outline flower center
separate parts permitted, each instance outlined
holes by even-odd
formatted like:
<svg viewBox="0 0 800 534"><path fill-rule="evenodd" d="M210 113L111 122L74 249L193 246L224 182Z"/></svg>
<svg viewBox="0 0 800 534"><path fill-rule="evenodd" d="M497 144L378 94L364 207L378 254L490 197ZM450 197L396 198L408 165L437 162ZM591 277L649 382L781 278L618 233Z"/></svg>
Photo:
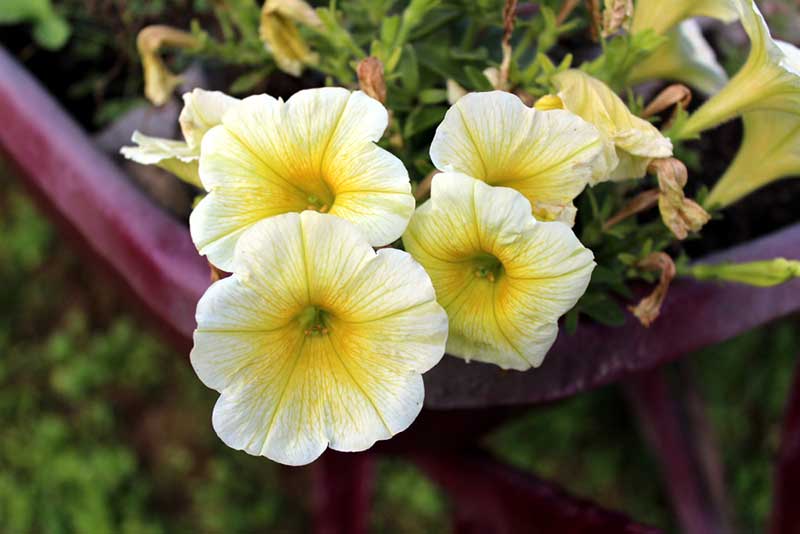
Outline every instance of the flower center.
<svg viewBox="0 0 800 534"><path fill-rule="evenodd" d="M326 335L329 333L328 323L329 319L329 312L315 306L307 306L298 316L298 321L306 337Z"/></svg>
<svg viewBox="0 0 800 534"><path fill-rule="evenodd" d="M307 195L305 199L306 205L304 209L316 211L321 213L325 213L329 212L335 201L335 195L323 178L322 179L312 181L315 183L308 183L304 189Z"/></svg>
<svg viewBox="0 0 800 534"><path fill-rule="evenodd" d="M503 266L499 259L492 255L486 254L476 258L474 262L474 276L477 278L483 278L492 283L499 279L504 271Z"/></svg>

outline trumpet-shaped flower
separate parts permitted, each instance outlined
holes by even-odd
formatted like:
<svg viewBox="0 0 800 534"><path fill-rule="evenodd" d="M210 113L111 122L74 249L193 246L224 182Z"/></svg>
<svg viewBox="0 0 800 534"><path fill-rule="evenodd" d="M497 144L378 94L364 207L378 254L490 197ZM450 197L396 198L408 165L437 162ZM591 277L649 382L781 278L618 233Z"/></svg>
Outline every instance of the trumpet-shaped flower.
<svg viewBox="0 0 800 534"><path fill-rule="evenodd" d="M465 359L493 363L504 368L523 370L540 365L557 335L557 319L572 307L587 288L594 265L592 253L582 245L568 226L559 222L539 222L532 216L530 202L516 190L493 186L459 173L445 172L434 177L430 199L417 210L403 238L404 246L425 268L431 277L439 301L448 313L450 329L447 352Z"/></svg>
<svg viewBox="0 0 800 534"><path fill-rule="evenodd" d="M793 45L772 39L768 26L753 0L735 0L744 28L750 39L751 49L747 60L744 65L726 86L698 109L674 135L678 138L685 139L690 138L748 111L769 110L800 114L800 51Z"/></svg>
<svg viewBox="0 0 800 534"><path fill-rule="evenodd" d="M733 22L739 16L735 4L736 0L671 0L667 2L660 0L637 0L631 30L632 34L651 29L661 36L684 19L700 16L716 18L726 22Z"/></svg>
<svg viewBox="0 0 800 534"><path fill-rule="evenodd" d="M617 162L607 179L618 180L641 177L645 175L648 166L653 159L672 156L672 144L650 123L632 114L622 100L603 82L579 70L571 69L559 73L553 78L553 82L566 109L594 125L603 133L605 142L614 147ZM604 180L594 180L595 183Z"/></svg>
<svg viewBox="0 0 800 534"><path fill-rule="evenodd" d="M750 112L744 115L744 134L742 144L733 162L722 177L715 185L705 202L706 206L720 208L732 204L748 194L761 187L781 178L800 175L800 116L792 113L769 111Z"/></svg>
<svg viewBox="0 0 800 534"><path fill-rule="evenodd" d="M448 111L436 131L430 150L431 159L438 170L460 172L481 180L491 185L510 187L519 191L531 202L535 214L543 220L561 213L573 213L572 202L590 180L598 180L605 175L612 164L613 153L609 153L597 129L566 110L541 111L526 107L517 96L504 92L494 91L483 93L471 93L460 98Z"/></svg>
<svg viewBox="0 0 800 534"><path fill-rule="evenodd" d="M421 376L442 358L448 333L445 311L437 304L429 276L407 253L392 248L375 252L353 225L336 217L309 211L281 215L254 225L237 242L232 276L214 283L199 302L191 363L205 385L221 393L212 415L213 428L228 446L290 465L309 464L329 446L338 451L360 451L407 428L420 411L425 393Z"/></svg>
<svg viewBox="0 0 800 534"><path fill-rule="evenodd" d="M707 94L713 94L721 90L728 81L727 75L717 60L716 55L703 36L698 23L694 20L689 20L680 24L667 34L667 41L632 69L628 79L629 83L636 83L652 80L671 80L685 83Z"/></svg>
<svg viewBox="0 0 800 534"><path fill-rule="evenodd" d="M288 212L299 212L308 209L335 215L355 223L372 246L383 246L399 238L406 226L415 206L406 169L399 159L376 145L387 125L389 115L380 103L360 92L352 93L342 88L321 88L300 91L284 102L265 95L249 97L229 110L222 118L222 124L211 129L203 138L200 162L200 175L203 185L209 192L192 213L190 220L191 233L198 250L219 268L230 272L236 240L245 230L262 219Z"/></svg>
<svg viewBox="0 0 800 534"><path fill-rule="evenodd" d="M141 58L145 83L145 96L154 104L158 106L163 105L170 97L173 91L181 82L180 76L176 76L169 70L159 54L162 48L166 47L185 48L195 48L198 44L197 38L190 33L167 26L161 25L155 25L146 27L140 31L137 37L137 48Z"/></svg>
<svg viewBox="0 0 800 534"><path fill-rule="evenodd" d="M192 92L183 94L184 106L179 117L179 121L185 142L148 136L136 131L131 140L138 145L134 147L123 147L120 152L127 158L141 164L156 165L174 174L185 181L202 188L198 173L198 165L202 138L210 128L220 123L223 113L239 100L217 91L207 91L195 88Z"/></svg>
<svg viewBox="0 0 800 534"><path fill-rule="evenodd" d="M320 27L322 23L315 11L309 4L302 0L266 0L263 5L259 30L260 36L266 47L271 53L278 67L285 72L296 76L300 75L305 65L315 65L318 60L318 55L310 50L300 33L295 23L299 23L312 27Z"/></svg>

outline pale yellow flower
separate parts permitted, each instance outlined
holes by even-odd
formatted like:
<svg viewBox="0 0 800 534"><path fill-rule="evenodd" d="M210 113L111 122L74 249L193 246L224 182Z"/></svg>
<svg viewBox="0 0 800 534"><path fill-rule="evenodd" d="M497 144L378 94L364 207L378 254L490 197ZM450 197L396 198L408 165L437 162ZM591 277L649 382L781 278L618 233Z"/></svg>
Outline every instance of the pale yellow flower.
<svg viewBox="0 0 800 534"><path fill-rule="evenodd" d="M594 125L603 133L605 142L614 146L617 162L607 179L612 180L620 180L643 177L649 164L654 159L672 156L672 143L651 124L643 119L632 114L626 105L614 91L601 81L579 70L569 69L554 76L553 82L566 109ZM593 183L604 181L596 178Z"/></svg>
<svg viewBox="0 0 800 534"><path fill-rule="evenodd" d="M597 180L607 173L613 153L609 153L597 129L572 113L563 110L541 111L527 107L517 96L506 92L495 91L483 93L471 93L462 97L449 109L437 130L430 148L431 159L439 170L460 172L481 180L489 184L513 188L521 192L533 205L534 213L543 219L561 212L571 213L573 199L581 193L590 180Z"/></svg>
<svg viewBox="0 0 800 534"><path fill-rule="evenodd" d="M295 23L299 23L316 28L321 26L321 21L312 7L303 0L266 0L263 4L259 29L259 34L266 47L272 55L278 67L285 72L299 77L305 65L315 65L318 61L318 55L310 50L300 33Z"/></svg>
<svg viewBox="0 0 800 534"><path fill-rule="evenodd" d="M733 0L738 8L742 24L750 39L751 49L746 63L726 86L692 114L680 130L673 134L678 138L685 139L690 138L746 112L764 110L783 111L800 114L800 51L793 45L772 39L768 26L753 0Z"/></svg>
<svg viewBox="0 0 800 534"><path fill-rule="evenodd" d="M284 102L263 94L246 98L223 115L222 124L211 129L203 138L200 165L200 175L203 185L209 192L192 213L190 220L191 233L198 250L219 268L230 271L235 243L244 231L258 221L279 214L310 209L332 214L355 223L373 246L384 246L398 239L404 230L415 207L407 171L399 159L376 145L387 125L388 113L380 103L360 92L352 93L342 88L322 88L300 91Z"/></svg>
<svg viewBox="0 0 800 534"><path fill-rule="evenodd" d="M136 131L131 139L138 146L130 147L123 147L120 152L127 158L144 165L156 165L172 173L185 181L198 187L202 187L198 173L198 166L202 137L212 127L221 123L223 113L239 100L217 91L207 91L195 88L192 92L183 94L184 105L179 118L180 125L185 141L179 141L148 136Z"/></svg>
<svg viewBox="0 0 800 534"><path fill-rule="evenodd" d="M423 406L424 388L421 376L442 358L447 336L447 317L437 302L430 279L421 266L406 253L392 248L375 252L353 225L336 217L309 211L281 215L255 224L237 241L232 276L214 283L199 301L191 362L202 382L221 393L214 409L212 421L215 431L228 446L290 465L306 464L317 458L327 446L340 451L360 451L409 427Z"/></svg>
<svg viewBox="0 0 800 534"><path fill-rule="evenodd" d="M450 328L447 353L467 359L493 363L504 368L523 370L540 365L557 335L559 317L573 307L588 285L594 265L592 252L583 247L569 227L561 222L537 222L531 214L531 206L525 197L513 189L489 186L483 182L459 173L445 172L433 177L431 198L416 211L403 238L405 247L425 268L431 277L439 302L448 313Z"/></svg>
<svg viewBox="0 0 800 534"><path fill-rule="evenodd" d="M733 162L722 177L715 185L705 202L706 206L719 208L728 206L755 190L781 178L800 175L800 115L775 111L758 111L745 114L743 118L744 126L744 134L742 144Z"/></svg>
<svg viewBox="0 0 800 534"><path fill-rule="evenodd" d="M636 33L650 29L660 35L665 33L684 19L700 16L716 18L726 22L732 22L739 16L735 4L736 0L637 0L635 7L631 29L631 33Z"/></svg>
<svg viewBox="0 0 800 534"><path fill-rule="evenodd" d="M631 70L628 82L634 84L650 80L666 80L683 82L709 95L717 93L728 81L727 74L718 62L715 53L703 36L698 23L694 20L688 20L678 25L667 34L667 41Z"/></svg>

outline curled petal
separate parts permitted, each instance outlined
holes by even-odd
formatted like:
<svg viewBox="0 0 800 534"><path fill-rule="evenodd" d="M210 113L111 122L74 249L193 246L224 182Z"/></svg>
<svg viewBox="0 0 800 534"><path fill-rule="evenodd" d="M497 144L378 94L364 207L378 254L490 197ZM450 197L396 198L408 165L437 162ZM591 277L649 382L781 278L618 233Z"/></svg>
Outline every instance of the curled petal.
<svg viewBox="0 0 800 534"><path fill-rule="evenodd" d="M672 144L650 123L632 114L622 100L604 83L579 70L571 69L554 76L553 80L566 109L594 125L603 133L605 142L614 147L617 162L607 179L619 180L644 177L648 165L654 159L672 156Z"/></svg>
<svg viewBox="0 0 800 534"><path fill-rule="evenodd" d="M198 163L199 155L197 151L189 146L184 142L147 136L135 130L131 140L138 146L123 147L120 151L122 155L131 160L144 165L157 165L185 181L198 187L202 187L198 173Z"/></svg>
<svg viewBox="0 0 800 534"><path fill-rule="evenodd" d="M183 95L184 106L179 117L179 121L184 138L189 146L196 149L198 156L202 138L208 130L221 123L224 113L240 100L218 91L208 91L198 88Z"/></svg>

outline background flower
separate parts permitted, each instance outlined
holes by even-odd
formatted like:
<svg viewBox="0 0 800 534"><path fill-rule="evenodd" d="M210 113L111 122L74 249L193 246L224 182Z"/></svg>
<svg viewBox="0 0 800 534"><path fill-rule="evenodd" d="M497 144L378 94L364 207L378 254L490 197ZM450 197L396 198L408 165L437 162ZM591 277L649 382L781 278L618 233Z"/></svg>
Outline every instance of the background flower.
<svg viewBox="0 0 800 534"><path fill-rule="evenodd" d="M646 169L653 159L672 156L672 144L650 123L632 114L626 105L613 90L601 81L577 69L570 69L553 76L553 82L566 109L574 113L595 126L604 134L606 143L613 144L616 152L616 163L607 176L593 179L593 184L605 179L618 180L643 177L646 173Z"/></svg>
<svg viewBox="0 0 800 534"><path fill-rule="evenodd" d="M447 346L448 353L464 358L493 363L505 368L523 370L540 365L557 335L559 317L573 307L588 285L594 265L592 252L583 247L569 227L560 222L537 222L531 214L530 203L519 193L509 188L493 187L462 174L446 172L438 175L433 179L431 199L417 210L403 238L406 249L423 265L430 275L439 301L448 313L450 324L450 335Z"/></svg>
<svg viewBox="0 0 800 534"><path fill-rule="evenodd" d="M424 270L405 252L388 248L375 253L353 225L336 217L308 211L300 214L289 213L257 223L237 241L233 276L213 284L199 302L191 362L202 382L221 393L213 414L214 429L228 446L295 466L312 462L327 446L340 451L360 451L407 428L421 410L424 392L421 375L442 358L447 336L447 316L435 300L434 288Z"/></svg>

